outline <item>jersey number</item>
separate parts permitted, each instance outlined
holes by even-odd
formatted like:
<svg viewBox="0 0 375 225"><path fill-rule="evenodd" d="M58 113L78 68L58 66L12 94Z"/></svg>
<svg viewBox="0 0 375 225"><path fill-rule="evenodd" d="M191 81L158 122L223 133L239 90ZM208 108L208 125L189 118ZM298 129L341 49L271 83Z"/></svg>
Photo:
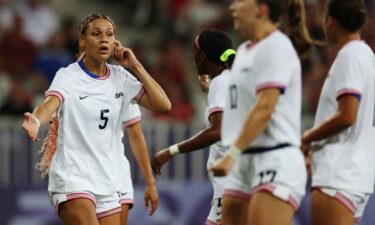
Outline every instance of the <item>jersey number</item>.
<svg viewBox="0 0 375 225"><path fill-rule="evenodd" d="M266 183L269 182L273 182L277 173L275 170L265 170L267 171L263 171L259 173L260 179L260 184Z"/></svg>
<svg viewBox="0 0 375 225"><path fill-rule="evenodd" d="M104 124L99 124L99 129L105 129L107 125L108 121L108 117L103 114L108 113L109 113L109 109L103 109L102 111L101 109L101 114L100 119L104 121Z"/></svg>
<svg viewBox="0 0 375 225"><path fill-rule="evenodd" d="M230 93L230 108L232 109L237 108L238 95L237 86L235 85L231 85L229 89Z"/></svg>

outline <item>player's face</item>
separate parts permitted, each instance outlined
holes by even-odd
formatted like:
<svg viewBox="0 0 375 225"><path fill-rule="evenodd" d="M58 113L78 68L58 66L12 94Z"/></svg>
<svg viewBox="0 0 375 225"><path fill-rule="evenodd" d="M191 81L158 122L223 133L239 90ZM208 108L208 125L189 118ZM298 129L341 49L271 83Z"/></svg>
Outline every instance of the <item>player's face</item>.
<svg viewBox="0 0 375 225"><path fill-rule="evenodd" d="M201 52L196 45L197 44L194 44L193 49L194 63L198 73L198 75L205 75L204 65L204 61L203 56Z"/></svg>
<svg viewBox="0 0 375 225"><path fill-rule="evenodd" d="M248 36L254 28L258 12L259 11L258 6L256 0L234 0L230 6L230 10L232 13L233 21L234 25L234 29L241 34L244 35Z"/></svg>
<svg viewBox="0 0 375 225"><path fill-rule="evenodd" d="M85 34L81 35L80 39L80 43L84 48L86 57L92 57L100 61L107 61L112 54L113 53L115 37L114 33L114 29L112 25L108 20L104 19L97 19L88 24Z"/></svg>
<svg viewBox="0 0 375 225"><path fill-rule="evenodd" d="M325 15L323 19L323 29L326 37L329 43L335 43L337 40L336 33L334 27L334 22L332 18L332 17Z"/></svg>

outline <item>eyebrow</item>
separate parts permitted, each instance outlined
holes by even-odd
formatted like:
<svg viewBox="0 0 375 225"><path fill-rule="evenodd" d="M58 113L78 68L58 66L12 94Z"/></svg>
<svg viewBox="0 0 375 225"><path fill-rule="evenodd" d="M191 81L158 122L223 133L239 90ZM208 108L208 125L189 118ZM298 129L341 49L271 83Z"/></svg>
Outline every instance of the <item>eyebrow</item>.
<svg viewBox="0 0 375 225"><path fill-rule="evenodd" d="M95 31L98 30L101 30L101 28L96 27L92 29ZM113 28L107 28L105 31L111 30L109 31L114 31Z"/></svg>

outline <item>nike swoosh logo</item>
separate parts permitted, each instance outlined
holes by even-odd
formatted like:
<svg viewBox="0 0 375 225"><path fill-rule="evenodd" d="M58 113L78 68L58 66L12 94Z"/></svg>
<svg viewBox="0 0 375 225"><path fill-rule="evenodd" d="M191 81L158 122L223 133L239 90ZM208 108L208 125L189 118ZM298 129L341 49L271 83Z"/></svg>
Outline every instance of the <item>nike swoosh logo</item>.
<svg viewBox="0 0 375 225"><path fill-rule="evenodd" d="M84 97L79 96L79 99L82 100L88 97L90 96L82 96Z"/></svg>

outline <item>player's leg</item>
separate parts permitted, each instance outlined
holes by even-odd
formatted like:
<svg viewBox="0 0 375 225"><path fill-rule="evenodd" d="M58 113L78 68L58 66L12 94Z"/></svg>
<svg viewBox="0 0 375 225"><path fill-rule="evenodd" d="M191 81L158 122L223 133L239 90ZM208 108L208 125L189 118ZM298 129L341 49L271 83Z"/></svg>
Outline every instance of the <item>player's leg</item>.
<svg viewBox="0 0 375 225"><path fill-rule="evenodd" d="M238 195L237 196L226 194L224 196L223 200L222 213L222 217L221 224L224 225L245 225L246 223L248 209L249 203L249 196L238 193ZM242 195L243 197L240 196Z"/></svg>
<svg viewBox="0 0 375 225"><path fill-rule="evenodd" d="M128 204L122 204L122 211L120 217L120 225L126 225L128 220L128 214L130 207Z"/></svg>
<svg viewBox="0 0 375 225"><path fill-rule="evenodd" d="M281 149L254 155L251 162L253 166L253 170L251 196L248 211L247 224L255 225L292 225L293 216L299 205L305 193L307 175L304 163L304 159L299 149L292 147L286 147Z"/></svg>
<svg viewBox="0 0 375 225"><path fill-rule="evenodd" d="M250 190L249 179L251 179L251 172L250 165L252 156L248 155L242 155L236 162L234 166L226 178L225 183L225 187L223 195L222 210L222 225L245 225L246 223L249 203L250 197Z"/></svg>
<svg viewBox="0 0 375 225"><path fill-rule="evenodd" d="M324 193L318 189L313 189L312 193L311 214L311 225L333 225L331 224L339 225L354 225L354 214L355 208L349 202L345 203L334 197Z"/></svg>
<svg viewBox="0 0 375 225"><path fill-rule="evenodd" d="M288 203L276 197L272 193L261 191L254 194L251 199L248 212L248 216L247 225L267 225L271 224L276 225L291 225L294 213L294 208Z"/></svg>
<svg viewBox="0 0 375 225"><path fill-rule="evenodd" d="M96 201L95 197L91 194L87 192L80 192L60 193L56 193L50 192L49 195L50 201L64 225L84 225L88 224L99 225L98 221L96 217L96 210L95 212L96 205Z"/></svg>
<svg viewBox="0 0 375 225"><path fill-rule="evenodd" d="M116 193L110 196L96 196L97 201L96 204L96 215L99 221L99 225L118 225L120 224L122 208L121 207L120 201L120 197L118 193Z"/></svg>
<svg viewBox="0 0 375 225"><path fill-rule="evenodd" d="M78 198L61 203L58 207L58 214L64 225L99 225L98 221L96 217L95 206L91 200L83 198Z"/></svg>
<svg viewBox="0 0 375 225"><path fill-rule="evenodd" d="M134 200L133 186L132 185L128 185L127 190L124 191L119 193L120 197L120 202L122 210L120 217L120 225L126 225L128 220L128 215L129 211L133 208ZM131 180L129 175L129 179L128 184L131 184Z"/></svg>
<svg viewBox="0 0 375 225"><path fill-rule="evenodd" d="M110 216L106 216L99 218L98 217L99 223L101 225L115 225L120 224L120 218L121 212L117 212L117 213L109 215Z"/></svg>

